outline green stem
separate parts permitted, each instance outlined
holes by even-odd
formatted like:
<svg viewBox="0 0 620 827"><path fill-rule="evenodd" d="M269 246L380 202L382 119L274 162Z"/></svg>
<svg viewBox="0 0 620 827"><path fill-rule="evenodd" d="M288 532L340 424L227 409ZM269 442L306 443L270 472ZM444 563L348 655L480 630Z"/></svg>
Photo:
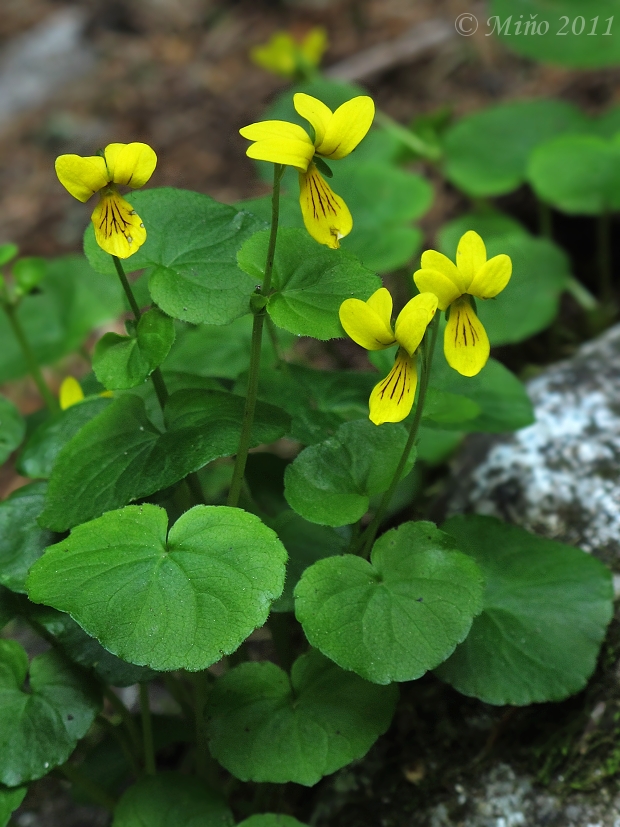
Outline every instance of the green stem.
<svg viewBox="0 0 620 827"><path fill-rule="evenodd" d="M17 306L6 300L3 304L3 306L7 316L15 337L18 342L27 365L29 373L36 385L42 398L51 414L56 414L59 410L59 405L57 400L48 387L44 379L35 354L31 347L17 314Z"/></svg>
<svg viewBox="0 0 620 827"><path fill-rule="evenodd" d="M145 770L147 775L156 775L155 755L152 725L152 721L150 709L148 687L148 683L139 683L139 690L142 728L144 759Z"/></svg>
<svg viewBox="0 0 620 827"><path fill-rule="evenodd" d="M551 209L547 203L539 199L538 202L538 208L539 230L540 235L548 239L552 239L553 235L553 221Z"/></svg>
<svg viewBox="0 0 620 827"><path fill-rule="evenodd" d="M262 335L266 312L264 308L254 315L252 333L248 385L241 432L227 503L228 506L237 507L240 495L251 438L251 434L257 398L261 352ZM261 293L265 298L269 296L277 236L279 217L279 203L280 183L284 169L282 165L274 164L274 180L272 198L271 228L265 267L265 273Z"/></svg>
<svg viewBox="0 0 620 827"><path fill-rule="evenodd" d="M117 803L115 799L107 790L85 775L73 765L68 763L58 768L61 773L74 785L81 788L93 801L107 809L113 811Z"/></svg>
<svg viewBox="0 0 620 827"><path fill-rule="evenodd" d="M416 440L423 413L433 356L437 337L439 321L439 315L437 312L429 327L430 333L430 342L424 341L422 353L422 366L417 403L411 425L408 439L390 485L384 495L373 519L362 536L361 541L362 548L361 555L368 559L379 527L385 515L402 475Z"/></svg>
<svg viewBox="0 0 620 827"><path fill-rule="evenodd" d="M286 671L289 671L295 658L295 653L291 641L291 636L290 619L288 613L284 612L272 612L269 617L268 624L280 666Z"/></svg>
<svg viewBox="0 0 620 827"><path fill-rule="evenodd" d="M196 740L196 767L197 775L207 781L209 774L209 755L205 719L205 711L209 686L208 688L207 674L204 672L198 672L193 675L194 688L194 709Z"/></svg>
<svg viewBox="0 0 620 827"><path fill-rule="evenodd" d="M567 279L566 288L567 290L584 310L589 311L595 310L598 307L599 303L595 296L582 284L575 277L571 276Z"/></svg>
<svg viewBox="0 0 620 827"><path fill-rule="evenodd" d="M122 751L136 778L140 777L140 770L138 762L127 737L120 726L114 724L107 718L103 715L99 715L97 719L105 729L118 743Z"/></svg>
<svg viewBox="0 0 620 827"><path fill-rule="evenodd" d="M128 732L135 750L141 752L142 746L139 732L134 719L130 712L122 701L110 687L104 685L103 690L104 696L118 715L120 716Z"/></svg>
<svg viewBox="0 0 620 827"><path fill-rule="evenodd" d="M376 109L374 122L380 126L406 146L420 156L430 161L436 161L440 160L442 154L440 149L426 142L413 132L396 121L384 112Z"/></svg>

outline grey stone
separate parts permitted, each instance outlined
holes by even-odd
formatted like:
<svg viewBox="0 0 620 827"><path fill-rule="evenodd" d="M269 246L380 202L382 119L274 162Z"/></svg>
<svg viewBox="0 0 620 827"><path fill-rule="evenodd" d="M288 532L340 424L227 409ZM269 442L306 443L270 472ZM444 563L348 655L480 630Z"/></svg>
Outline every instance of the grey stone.
<svg viewBox="0 0 620 827"><path fill-rule="evenodd" d="M581 347L572 358L547 369L526 385L535 409L536 423L510 435L499 437L477 435L471 438L455 462L454 485L448 496L448 514L470 512L491 515L519 525L536 534L578 546L602 559L614 569L620 572L620 325L616 325L603 335Z"/></svg>

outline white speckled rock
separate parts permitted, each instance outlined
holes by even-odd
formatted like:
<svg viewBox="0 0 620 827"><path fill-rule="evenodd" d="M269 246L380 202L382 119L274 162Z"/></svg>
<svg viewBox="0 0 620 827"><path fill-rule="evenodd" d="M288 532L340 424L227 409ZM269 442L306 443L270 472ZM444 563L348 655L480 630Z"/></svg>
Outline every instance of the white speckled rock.
<svg viewBox="0 0 620 827"><path fill-rule="evenodd" d="M474 436L456 461L454 490L449 495L448 513L471 512L492 515L517 524L535 533L581 547L601 558L616 570L620 571L620 324L585 345L570 359L552 366L527 385L536 413L536 424L505 437Z"/></svg>

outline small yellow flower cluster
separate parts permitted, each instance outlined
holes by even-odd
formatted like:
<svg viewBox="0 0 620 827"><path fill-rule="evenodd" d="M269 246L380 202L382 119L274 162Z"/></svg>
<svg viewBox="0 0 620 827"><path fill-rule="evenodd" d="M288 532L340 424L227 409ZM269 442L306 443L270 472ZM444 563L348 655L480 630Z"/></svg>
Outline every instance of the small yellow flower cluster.
<svg viewBox="0 0 620 827"><path fill-rule="evenodd" d="M479 373L489 358L490 346L487 334L476 313L473 299L490 299L498 295L507 285L512 271L511 259L506 255L498 255L488 260L484 241L475 231L468 231L461 238L457 249L456 264L439 252L431 250L422 253L421 268L412 275L416 285L421 292L406 305L398 316L393 333L391 328L392 299L386 288L380 288L365 302L355 299L345 300L340 308L340 320L345 331L355 342L370 351L388 348L395 344L399 345L394 365L387 377L375 386L370 397L370 419L376 424L402 421L411 412L417 381L415 354L437 309L449 312L444 334L444 352L449 365L463 375L470 377Z"/></svg>
<svg viewBox="0 0 620 827"><path fill-rule="evenodd" d="M327 45L327 34L324 28L315 26L299 43L287 31L281 31L274 33L270 40L265 44L254 47L250 52L250 57L255 64L273 73L292 80L300 76L311 74L319 66Z"/></svg>

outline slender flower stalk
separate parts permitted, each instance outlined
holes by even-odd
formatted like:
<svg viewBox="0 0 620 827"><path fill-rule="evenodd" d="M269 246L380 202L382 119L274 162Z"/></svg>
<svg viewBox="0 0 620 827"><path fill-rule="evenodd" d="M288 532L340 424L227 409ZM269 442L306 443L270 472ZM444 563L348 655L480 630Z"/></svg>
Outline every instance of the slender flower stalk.
<svg viewBox="0 0 620 827"><path fill-rule="evenodd" d="M263 328L266 315L265 307L254 314L251 343L251 349L248 384L241 433L227 502L228 506L237 507L239 502L251 438L251 434L257 398ZM274 163L274 180L272 196L272 206L271 227L261 294L267 299L270 291L277 237L279 218L279 206L280 184L284 169L284 165Z"/></svg>
<svg viewBox="0 0 620 827"><path fill-rule="evenodd" d="M142 728L144 759L145 770L147 775L156 775L156 769L152 722L149 700L148 683L139 683L139 690Z"/></svg>
<svg viewBox="0 0 620 827"><path fill-rule="evenodd" d="M418 398L406 445L389 487L384 495L373 519L360 539L358 546L361 550L361 554L365 559L369 557L378 529L386 513L400 480L417 437L423 413L430 375L434 350L437 338L439 318L436 314L429 326L421 348L422 359Z"/></svg>

